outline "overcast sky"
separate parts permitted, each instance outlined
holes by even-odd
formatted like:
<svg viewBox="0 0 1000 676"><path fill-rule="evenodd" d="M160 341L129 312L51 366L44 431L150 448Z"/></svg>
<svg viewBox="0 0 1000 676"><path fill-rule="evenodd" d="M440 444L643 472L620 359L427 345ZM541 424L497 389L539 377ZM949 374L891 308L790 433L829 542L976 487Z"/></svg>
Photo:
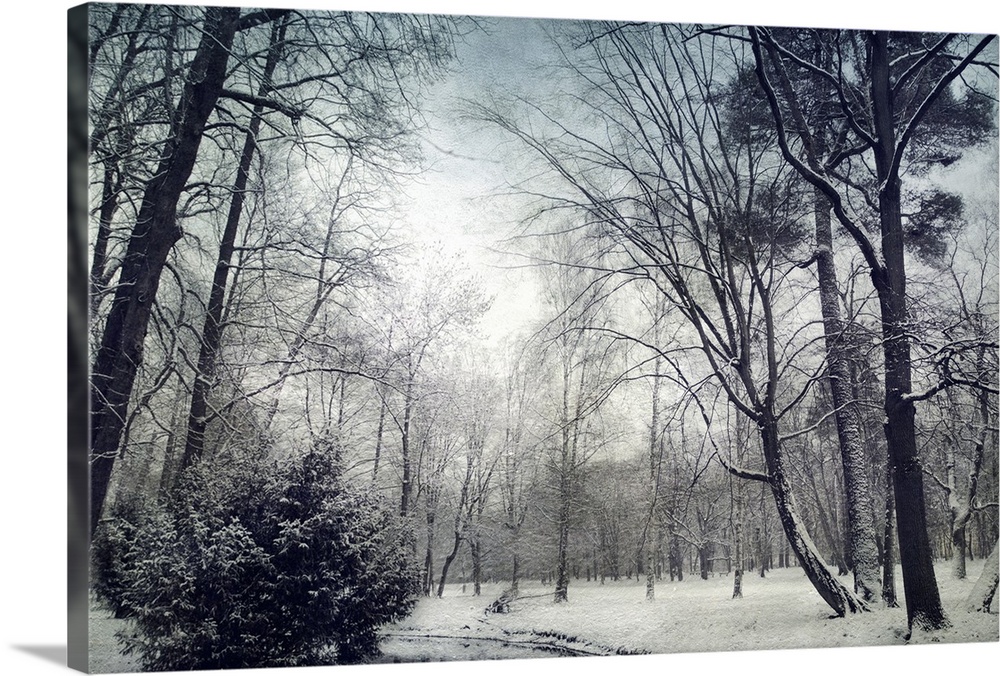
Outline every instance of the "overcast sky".
<svg viewBox="0 0 1000 676"><path fill-rule="evenodd" d="M431 89L426 98L428 128L422 133L428 170L407 190L412 200L404 220L413 225L415 235L426 241L441 241L447 249L460 251L483 280L488 291L496 300L482 327L495 340L523 328L538 317L535 288L531 276L516 268L522 261L497 254L528 212L497 196L509 189L508 180L515 180L520 168L511 156L515 146L497 132L462 117L462 100L485 101L494 94L507 95L512 93L539 94L549 85L538 73L536 65L550 61L553 56L543 30L544 20L507 18L484 21L484 30L474 32L458 43L456 58L449 73Z"/></svg>

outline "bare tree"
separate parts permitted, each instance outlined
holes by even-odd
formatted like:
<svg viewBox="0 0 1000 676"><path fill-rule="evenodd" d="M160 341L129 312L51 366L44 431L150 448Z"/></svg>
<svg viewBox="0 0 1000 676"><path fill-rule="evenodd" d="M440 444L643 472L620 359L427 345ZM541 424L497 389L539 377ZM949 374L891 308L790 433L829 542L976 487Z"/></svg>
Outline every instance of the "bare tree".
<svg viewBox="0 0 1000 676"><path fill-rule="evenodd" d="M725 54L708 42L674 40L668 29L611 25L586 28L578 43L591 53L574 52L571 68L591 88L577 100L615 132L595 137L580 133L535 107L535 129L548 125L555 132L546 138L494 111L480 109L478 114L513 135L534 151L569 190L554 198L554 204L589 216L578 230L598 233L610 243L619 259L606 258L592 265L627 280L636 278L653 284L687 322L694 347L705 358L705 371L741 413L754 422L760 432L765 471L729 467L740 476L769 483L786 535L815 588L838 614L863 610L866 605L828 573L796 511L782 451L781 419L800 401L809 387L790 395L778 383L787 368L781 357L794 358L798 348L789 343L780 348L775 314L779 305L783 313L800 301L781 295L792 267L783 250L796 220L790 214L793 186L769 149L742 145L726 137L720 109L711 94L715 85L713 72L700 66L709 54ZM667 356L665 346L646 346ZM738 65L743 57L734 53L732 62ZM620 336L642 343L641 337Z"/></svg>
<svg viewBox="0 0 1000 676"><path fill-rule="evenodd" d="M91 406L92 527L100 516L128 413L154 304L168 259L192 218L217 211L223 194L233 197L219 255L201 361L203 377L195 382L192 444L185 456L185 464L197 455L207 417L202 410L218 350L220 311L234 232L239 223L249 166L264 129L269 139L282 138L310 154L310 148L335 148L385 167L413 150L405 137L413 125L417 88L450 56L455 20L425 21L410 16L253 10L209 8L203 11L166 7L111 10L96 13L91 54L93 94L102 104L93 108L92 146L102 167L101 199L95 212L96 234L90 277L97 309L101 298L113 289L114 298L103 320L93 367ZM241 131L245 140L232 163L225 150ZM110 258L113 235L128 243L118 261ZM133 213L120 207L126 192L139 206ZM268 40L269 25L280 19L282 27ZM223 176L238 165L228 187ZM198 224L191 230L197 242ZM201 143L210 137L216 145Z"/></svg>
<svg viewBox="0 0 1000 676"><path fill-rule="evenodd" d="M194 166L205 126L223 89L231 47L237 31L274 18L264 14L241 17L239 8L207 8L205 14L201 40L189 67L190 76L186 81L160 162L153 178L147 183L119 275L116 292L102 335L92 370L91 405L91 531L100 518L126 418L129 399L138 366L141 362L150 314L168 253L182 234L176 219L177 203Z"/></svg>
<svg viewBox="0 0 1000 676"><path fill-rule="evenodd" d="M522 555L522 531L538 488L538 434L534 429L532 413L538 396L540 371L537 358L519 339L508 348L507 367L505 371L502 456L498 466L498 479L503 511L502 531L508 536L505 540L511 563L511 583L509 595L512 599L518 597Z"/></svg>
<svg viewBox="0 0 1000 676"><path fill-rule="evenodd" d="M570 541L573 517L580 490L580 471L600 448L590 432L594 423L592 415L605 393L605 384L613 355L594 330L601 322L600 315L605 296L601 286L580 278L571 267L546 267L547 289L544 300L556 317L545 326L547 347L553 367L553 452L550 458L550 471L556 495L556 549L554 601L567 602L570 573ZM568 243L571 249L568 256L571 261L579 254L572 243ZM567 244L557 240L553 247Z"/></svg>
<svg viewBox="0 0 1000 676"><path fill-rule="evenodd" d="M907 162L920 152L921 133L935 113L935 105L951 94L951 85L976 63L995 37L970 38L967 44L958 36L914 35L915 45L889 38L890 33L840 31L822 35L800 54L765 28L751 28L748 32L754 48L757 76L766 94L778 131L778 141L786 161L829 200L838 223L849 233L867 263L880 303L885 384L885 429L892 466L908 624L929 630L949 626L936 585L927 530L922 471L915 435L915 404L931 393L914 391L905 258L902 177ZM835 112L846 142L830 149L816 143L816 130L802 111L814 93L803 91L787 73L801 69L816 75L826 87L821 102ZM870 213L878 224L877 240L871 236L862 221ZM831 70L813 57L818 53L831 53ZM957 137L941 143L952 154L962 142ZM846 61L859 53L868 55L863 63ZM983 101L973 96L967 99L972 110ZM916 161L925 163L938 161L924 153ZM842 77L847 71L857 74L857 79ZM863 204L864 212L852 212Z"/></svg>
<svg viewBox="0 0 1000 676"><path fill-rule="evenodd" d="M456 506L453 527L453 545L443 565L437 590L437 596L442 597L450 567L455 559L463 542L468 542L473 559L475 594L480 594L481 575L480 540L477 526L481 521L491 491L493 475L499 458L493 438L494 406L498 393L492 380L484 369L473 362L463 366L466 373L464 382L455 383L455 399L461 402L461 410L456 412L456 417L461 423L465 454L465 468L461 481L459 501Z"/></svg>
<svg viewBox="0 0 1000 676"><path fill-rule="evenodd" d="M436 353L458 346L492 302L485 295L478 280L468 272L460 256L447 255L436 245L419 251L421 264L398 272L392 285L382 289L374 314L380 320L373 327L383 347L385 381L388 386L382 399L386 407L386 413L399 433L400 451L400 514L407 516L410 512L414 489L413 476L415 470L412 431L422 397L429 391L424 382L429 365Z"/></svg>

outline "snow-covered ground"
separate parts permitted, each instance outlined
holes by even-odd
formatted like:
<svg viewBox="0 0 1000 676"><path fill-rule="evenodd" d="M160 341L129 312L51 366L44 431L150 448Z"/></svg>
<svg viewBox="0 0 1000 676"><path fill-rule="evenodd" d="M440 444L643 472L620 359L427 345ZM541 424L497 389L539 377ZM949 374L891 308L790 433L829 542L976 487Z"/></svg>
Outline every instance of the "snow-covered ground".
<svg viewBox="0 0 1000 676"><path fill-rule="evenodd" d="M601 583L571 580L568 603L552 604L550 587L523 580L520 595L508 614L485 614L485 607L503 592L503 584L484 585L481 597L471 595L471 586L449 585L443 598L422 598L410 617L384 629L383 662L410 662L538 657L569 654L666 653L896 645L908 643L950 643L997 642L1000 638L998 614L966 613L959 608L980 573L982 562L971 562L967 580L953 580L946 561L937 570L940 590L952 627L930 635L916 634L907 641L905 609L879 609L856 617L834 618L799 568L770 571L765 579L751 573L744 576L743 599L731 599L732 577L723 575L704 580L694 576L679 582L659 581L654 602L646 602L644 582L633 580ZM136 662L119 654L113 635L123 624L95 610L91 633L92 667L94 672L135 671Z"/></svg>
<svg viewBox="0 0 1000 676"><path fill-rule="evenodd" d="M595 653L665 653L887 645L935 642L962 643L1000 640L999 616L964 612L959 608L978 577L982 563L974 562L966 580L953 580L945 563L938 570L938 582L952 628L928 635L916 634L906 641L906 610L881 608L858 616L835 618L799 568L771 570L764 579L751 573L744 576L742 599L732 599L732 577L723 575L710 578L686 577L682 583L658 581L653 602L645 601L645 583L631 580L601 583L571 580L568 604L552 604L550 589L522 582L522 600L515 602L509 614L485 614L483 609L503 591L501 585L485 586L481 598L462 593L461 585L451 585L443 598L421 599L411 616L385 631L390 635L428 634L437 636L526 637L534 635ZM897 577L902 602L901 579ZM565 636L575 640L566 644Z"/></svg>

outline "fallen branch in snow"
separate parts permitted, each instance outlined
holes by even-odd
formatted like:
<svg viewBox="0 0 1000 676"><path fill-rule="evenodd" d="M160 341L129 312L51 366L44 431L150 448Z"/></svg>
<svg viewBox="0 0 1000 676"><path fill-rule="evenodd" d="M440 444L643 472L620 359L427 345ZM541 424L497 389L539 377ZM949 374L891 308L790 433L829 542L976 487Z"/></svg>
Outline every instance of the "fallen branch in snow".
<svg viewBox="0 0 1000 676"><path fill-rule="evenodd" d="M498 613L503 614L510 612L510 604L517 600L546 597L551 595L551 592L540 594L522 596L513 594L512 589L507 589L494 601L488 605L484 611L487 614L494 614Z"/></svg>

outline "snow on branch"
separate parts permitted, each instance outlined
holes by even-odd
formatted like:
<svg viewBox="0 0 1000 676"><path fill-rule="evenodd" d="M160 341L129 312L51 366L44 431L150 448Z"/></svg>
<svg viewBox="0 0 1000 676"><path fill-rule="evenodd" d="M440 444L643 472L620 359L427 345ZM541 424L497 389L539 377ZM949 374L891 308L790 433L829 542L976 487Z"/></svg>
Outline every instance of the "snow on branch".
<svg viewBox="0 0 1000 676"><path fill-rule="evenodd" d="M923 401L929 399L938 393L953 386L965 386L977 390L991 394L1000 394L1000 389L977 380L973 380L949 376L944 376L942 380L922 392L910 393L902 395L901 399L906 402L914 402Z"/></svg>
<svg viewBox="0 0 1000 676"><path fill-rule="evenodd" d="M738 467L730 464L725 461L719 453L715 453L714 456L723 467L731 474L740 478L749 480L758 481L766 483L772 483L772 476L764 472L759 472Z"/></svg>

